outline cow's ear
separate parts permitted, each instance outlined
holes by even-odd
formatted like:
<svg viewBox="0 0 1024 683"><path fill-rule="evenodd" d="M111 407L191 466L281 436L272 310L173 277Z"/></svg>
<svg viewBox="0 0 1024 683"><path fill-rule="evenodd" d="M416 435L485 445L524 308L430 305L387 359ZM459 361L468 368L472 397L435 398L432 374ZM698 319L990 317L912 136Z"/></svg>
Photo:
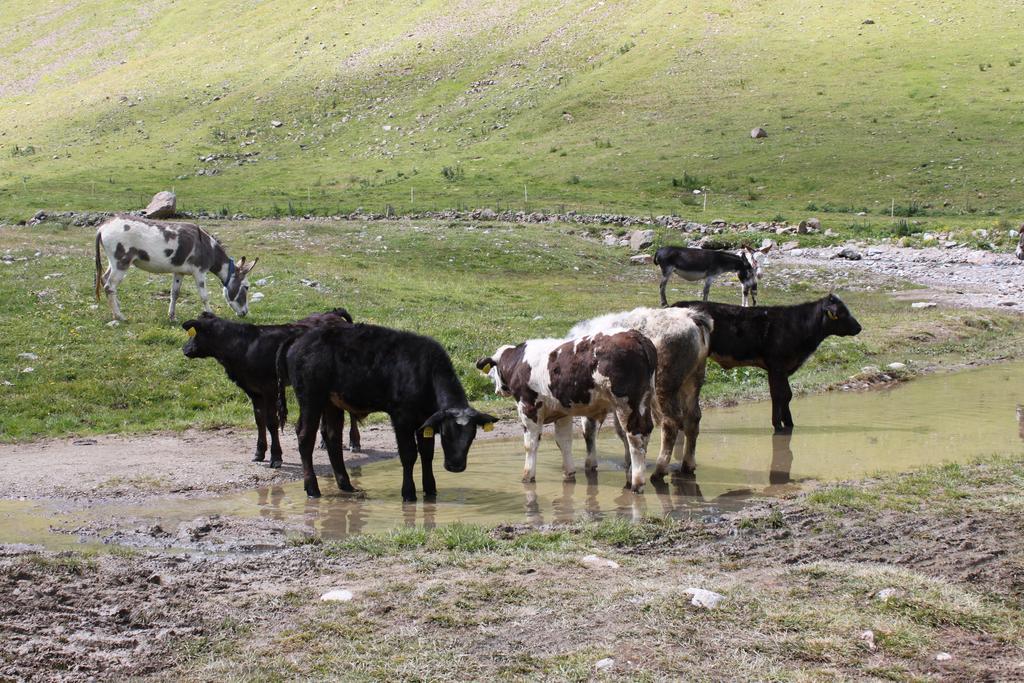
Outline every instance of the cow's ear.
<svg viewBox="0 0 1024 683"><path fill-rule="evenodd" d="M493 424L498 421L498 418L488 414L477 411L475 411L473 417L474 422L483 429L483 431L488 432L493 429Z"/></svg>
<svg viewBox="0 0 1024 683"><path fill-rule="evenodd" d="M201 323L197 320L189 320L182 323L181 326L182 329L187 331L191 328L195 328Z"/></svg>
<svg viewBox="0 0 1024 683"><path fill-rule="evenodd" d="M742 246L743 251L752 252L755 250L748 244L744 243Z"/></svg>
<svg viewBox="0 0 1024 683"><path fill-rule="evenodd" d="M771 250L774 245L770 244L765 247L764 247L759 250L761 253L766 254Z"/></svg>
<svg viewBox="0 0 1024 683"><path fill-rule="evenodd" d="M489 373L492 367L496 366L496 362L492 358L488 357L483 357L476 361L476 368L485 374Z"/></svg>
<svg viewBox="0 0 1024 683"><path fill-rule="evenodd" d="M430 416L419 429L419 430L424 438L430 438L434 436L438 427L447 415L447 411L442 409Z"/></svg>

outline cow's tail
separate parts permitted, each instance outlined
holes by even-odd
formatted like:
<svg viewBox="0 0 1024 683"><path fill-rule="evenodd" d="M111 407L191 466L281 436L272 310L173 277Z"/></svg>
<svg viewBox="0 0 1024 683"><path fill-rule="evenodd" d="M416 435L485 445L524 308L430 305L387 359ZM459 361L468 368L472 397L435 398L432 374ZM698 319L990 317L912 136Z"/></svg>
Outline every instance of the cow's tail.
<svg viewBox="0 0 1024 683"><path fill-rule="evenodd" d="M661 252L659 248L655 253L653 257L653 264L659 266L661 265L659 260L659 256Z"/></svg>
<svg viewBox="0 0 1024 683"><path fill-rule="evenodd" d="M100 254L101 236L101 232L97 231L95 242L95 296L97 303L100 299L100 294L102 274L102 267Z"/></svg>
<svg viewBox="0 0 1024 683"><path fill-rule="evenodd" d="M710 353L711 337L714 326L714 322L711 314L706 311L694 308L689 308L690 316L700 333L703 346Z"/></svg>
<svg viewBox="0 0 1024 683"><path fill-rule="evenodd" d="M288 414L287 405L286 387L290 384L290 380L288 376L287 359L287 354L298 335L290 338L280 345L277 352L275 361L277 380L277 411L279 424L282 428L286 423Z"/></svg>

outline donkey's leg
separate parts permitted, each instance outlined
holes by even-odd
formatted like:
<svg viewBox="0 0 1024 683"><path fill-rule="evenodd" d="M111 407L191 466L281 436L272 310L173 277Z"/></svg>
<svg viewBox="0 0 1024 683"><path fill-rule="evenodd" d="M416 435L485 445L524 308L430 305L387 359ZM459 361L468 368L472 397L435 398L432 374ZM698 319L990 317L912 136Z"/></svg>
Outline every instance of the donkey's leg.
<svg viewBox="0 0 1024 683"><path fill-rule="evenodd" d="M211 313L213 312L209 302L209 296L205 282L205 272L197 272L194 275L201 300L205 311Z"/></svg>
<svg viewBox="0 0 1024 683"><path fill-rule="evenodd" d="M112 266L109 270L109 274L106 278L104 289L106 293L114 320L125 320L120 308L117 293L117 287L127 273L127 268L121 270L120 266Z"/></svg>
<svg viewBox="0 0 1024 683"><path fill-rule="evenodd" d="M660 298L662 307L667 306L666 291L666 286L674 269L672 266L667 265L662 268L662 276L660 282Z"/></svg>
<svg viewBox="0 0 1024 683"><path fill-rule="evenodd" d="M182 281L182 274L174 273L170 294L169 315L169 321L175 321L175 311L177 298L178 298Z"/></svg>
<svg viewBox="0 0 1024 683"><path fill-rule="evenodd" d="M712 286L714 278L713 276L708 276L710 277L705 278L705 282L703 290L703 301L708 301L709 297L710 290Z"/></svg>

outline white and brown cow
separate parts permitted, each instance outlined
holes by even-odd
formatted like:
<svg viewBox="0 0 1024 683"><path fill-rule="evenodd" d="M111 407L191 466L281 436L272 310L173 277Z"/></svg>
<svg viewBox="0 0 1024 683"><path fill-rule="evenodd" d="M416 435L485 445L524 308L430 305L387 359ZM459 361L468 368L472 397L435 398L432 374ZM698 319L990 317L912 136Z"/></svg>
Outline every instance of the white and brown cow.
<svg viewBox="0 0 1024 683"><path fill-rule="evenodd" d="M688 309L672 309L639 308L629 311L609 314L579 323L570 330L567 339L611 329L631 329L641 332L655 344L658 356L654 410L662 430L660 454L652 478L661 478L666 474L678 436L685 436L685 443L680 439L678 445L682 446L681 461L683 472L693 472L696 467L695 451L701 416L699 395L704 382L712 332L714 324L711 315L703 311ZM583 426L589 450L595 444L600 421L587 420ZM620 425L616 424L616 430L628 449L629 445Z"/></svg>
<svg viewBox="0 0 1024 683"><path fill-rule="evenodd" d="M222 283L225 300L236 314L244 317L247 313L248 275L259 259L247 263L244 257L236 264L216 239L195 224L160 222L129 215L116 215L98 226L95 242L95 294L98 302L101 285L106 293L114 320L123 320L116 289L132 264L150 273L173 273L173 280L170 294L169 319L175 320L175 308L183 275L190 275L195 279L204 308L208 312L212 312L205 284L206 274L211 271ZM100 246L106 253L109 266L106 272L101 274Z"/></svg>
<svg viewBox="0 0 1024 683"><path fill-rule="evenodd" d="M515 346L502 346L490 357L480 358L477 368L491 377L499 394L514 397L523 426L526 455L523 477L524 482L535 481L537 452L544 424L554 423L556 442L562 454L564 475L569 480L576 476L571 450L573 417L580 416L602 421L609 412L614 413L625 432L628 445L626 465L626 487L641 493L645 482L646 449L653 426L651 402L653 397L657 352L652 342L642 334L633 330L610 330L573 339L532 339ZM596 468L596 456L592 443L588 442L587 469Z"/></svg>

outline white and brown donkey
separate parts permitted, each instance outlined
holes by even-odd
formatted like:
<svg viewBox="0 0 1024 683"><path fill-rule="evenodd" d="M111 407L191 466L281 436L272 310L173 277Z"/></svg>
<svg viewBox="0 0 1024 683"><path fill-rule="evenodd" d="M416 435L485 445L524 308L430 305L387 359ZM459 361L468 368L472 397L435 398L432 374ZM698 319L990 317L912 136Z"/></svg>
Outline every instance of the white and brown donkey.
<svg viewBox="0 0 1024 683"><path fill-rule="evenodd" d="M170 294L169 319L175 320L175 308L183 275L190 275L194 278L205 310L212 313L205 281L207 272L212 272L222 283L225 300L238 316L247 316L248 274L257 263L258 258L248 263L244 257L236 264L216 239L195 224L160 222L129 215L116 215L98 226L95 243L95 263L96 269L95 292L98 302L101 286L105 290L114 320L123 320L116 289L132 264L143 270L153 273L173 273L173 281ZM109 268L101 274L100 246L106 252Z"/></svg>

